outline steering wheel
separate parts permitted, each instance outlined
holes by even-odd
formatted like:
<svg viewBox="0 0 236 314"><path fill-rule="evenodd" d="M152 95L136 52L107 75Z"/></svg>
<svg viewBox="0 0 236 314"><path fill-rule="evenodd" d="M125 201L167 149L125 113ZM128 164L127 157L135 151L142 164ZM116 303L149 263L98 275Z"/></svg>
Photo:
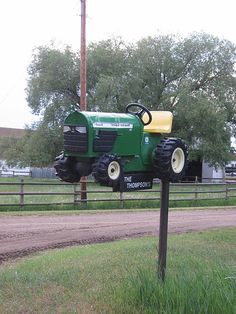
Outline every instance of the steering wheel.
<svg viewBox="0 0 236 314"><path fill-rule="evenodd" d="M125 112L131 114L138 116L144 126L145 126L151 123L152 119L152 116L150 111L144 106L140 104L136 103L131 103L126 106ZM148 121L146 122L144 122L143 117L144 113L147 113L148 117ZM138 108L141 110L129 110L132 108L136 109Z"/></svg>

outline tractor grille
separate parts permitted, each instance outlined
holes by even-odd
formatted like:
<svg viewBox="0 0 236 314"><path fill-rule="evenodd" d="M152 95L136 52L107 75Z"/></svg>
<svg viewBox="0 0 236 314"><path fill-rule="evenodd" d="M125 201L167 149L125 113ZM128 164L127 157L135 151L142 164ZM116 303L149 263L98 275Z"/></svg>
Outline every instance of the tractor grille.
<svg viewBox="0 0 236 314"><path fill-rule="evenodd" d="M82 133L75 130L77 129L71 127L71 130L64 133L64 149L68 152L87 152L88 150L88 135L86 131L86 133Z"/></svg>
<svg viewBox="0 0 236 314"><path fill-rule="evenodd" d="M94 140L93 144L93 148L94 152L107 152L111 151L115 142L117 135L117 131L108 131L100 130L98 134Z"/></svg>

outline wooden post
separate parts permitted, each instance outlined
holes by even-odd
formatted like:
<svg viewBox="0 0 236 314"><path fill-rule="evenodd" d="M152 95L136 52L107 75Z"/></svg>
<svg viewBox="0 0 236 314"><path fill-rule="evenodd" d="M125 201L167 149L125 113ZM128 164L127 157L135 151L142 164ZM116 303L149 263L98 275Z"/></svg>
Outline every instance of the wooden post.
<svg viewBox="0 0 236 314"><path fill-rule="evenodd" d="M86 0L81 0L81 35L80 56L80 110L82 111L86 111L87 107L86 95L87 75L87 71L86 50Z"/></svg>
<svg viewBox="0 0 236 314"><path fill-rule="evenodd" d="M74 205L78 204L78 194L77 189L77 185L75 182L74 187Z"/></svg>
<svg viewBox="0 0 236 314"><path fill-rule="evenodd" d="M195 202L198 198L198 183L195 183Z"/></svg>
<svg viewBox="0 0 236 314"><path fill-rule="evenodd" d="M169 182L167 181L161 181L161 195L160 214L160 218L159 239L159 248L158 269L158 275L164 282L165 278L166 263L167 247L168 224L168 219L169 199Z"/></svg>
<svg viewBox="0 0 236 314"><path fill-rule="evenodd" d="M124 206L123 193L124 192L120 191L120 208L122 208L123 210Z"/></svg>
<svg viewBox="0 0 236 314"><path fill-rule="evenodd" d="M229 191L228 186L228 182L226 182L225 185L225 199L227 200L229 197Z"/></svg>
<svg viewBox="0 0 236 314"><path fill-rule="evenodd" d="M81 0L81 35L80 56L80 110L82 111L86 111L87 107L86 94L87 72L86 51L86 0ZM86 187L86 177L82 177L80 185L81 189L81 201L86 202L87 198Z"/></svg>
<svg viewBox="0 0 236 314"><path fill-rule="evenodd" d="M24 205L24 179L21 179L20 190L20 206L23 207Z"/></svg>

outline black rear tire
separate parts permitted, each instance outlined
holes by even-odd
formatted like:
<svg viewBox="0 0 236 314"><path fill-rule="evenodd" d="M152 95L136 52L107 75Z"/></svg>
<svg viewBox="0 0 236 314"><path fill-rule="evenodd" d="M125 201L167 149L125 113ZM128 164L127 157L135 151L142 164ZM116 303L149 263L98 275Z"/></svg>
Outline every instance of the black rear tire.
<svg viewBox="0 0 236 314"><path fill-rule="evenodd" d="M156 149L154 151L153 162L156 175L158 178L164 181L175 182L179 181L184 177L187 166L187 162L188 152L186 145L182 139L174 138L166 138L161 140L161 143L157 145Z"/></svg>

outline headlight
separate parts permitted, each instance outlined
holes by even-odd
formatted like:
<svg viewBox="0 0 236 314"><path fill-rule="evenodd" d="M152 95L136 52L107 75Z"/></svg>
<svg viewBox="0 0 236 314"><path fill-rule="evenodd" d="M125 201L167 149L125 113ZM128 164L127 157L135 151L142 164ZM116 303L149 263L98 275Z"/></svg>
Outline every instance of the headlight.
<svg viewBox="0 0 236 314"><path fill-rule="evenodd" d="M84 126L76 126L75 129L77 132L85 134L86 132L86 127Z"/></svg>
<svg viewBox="0 0 236 314"><path fill-rule="evenodd" d="M66 125L64 125L63 130L64 133L66 133L70 131L71 131L70 127Z"/></svg>

